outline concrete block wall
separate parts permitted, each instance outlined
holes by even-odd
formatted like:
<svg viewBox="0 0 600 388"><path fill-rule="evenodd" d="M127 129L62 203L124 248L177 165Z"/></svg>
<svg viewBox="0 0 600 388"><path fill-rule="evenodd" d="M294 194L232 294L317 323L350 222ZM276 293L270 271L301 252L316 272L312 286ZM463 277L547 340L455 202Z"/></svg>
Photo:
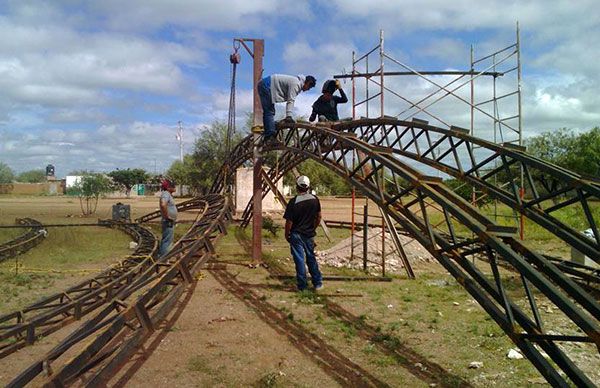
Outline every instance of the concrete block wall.
<svg viewBox="0 0 600 388"><path fill-rule="evenodd" d="M242 167L236 171L235 194L236 212L243 212L248 202L252 196L253 186L253 169L251 168ZM262 205L263 211L282 211L283 207L275 197L273 193L269 192L267 196L263 200ZM279 191L282 192L283 188L283 180L280 180L276 185Z"/></svg>

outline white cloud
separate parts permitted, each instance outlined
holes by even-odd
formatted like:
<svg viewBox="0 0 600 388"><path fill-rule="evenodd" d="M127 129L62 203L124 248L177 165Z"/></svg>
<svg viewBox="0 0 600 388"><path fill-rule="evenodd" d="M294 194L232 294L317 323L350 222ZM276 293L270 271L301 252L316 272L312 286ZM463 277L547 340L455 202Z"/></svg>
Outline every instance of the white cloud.
<svg viewBox="0 0 600 388"><path fill-rule="evenodd" d="M579 21L582 29L597 23L600 12L594 0L584 0L574 3L563 0L549 2L541 0L525 2L514 0L490 0L479 2L475 5L471 0L457 0L450 2L443 0L382 0L375 3L369 0L330 0L321 2L326 6L331 6L338 18L345 17L354 18L390 31L415 30L440 30L469 31L479 28L493 29L500 28L513 28L515 21L519 20L523 26L532 29L544 29L548 38L562 35L558 31L573 30L573 23Z"/></svg>
<svg viewBox="0 0 600 388"><path fill-rule="evenodd" d="M599 124L600 80L596 64L600 58L600 10L594 0L579 0L576 6L566 1L484 1L474 7L471 1L413 0L373 2L369 0L319 0L292 2L269 0L181 0L83 1L61 0L46 2L30 0L7 0L0 19L0 158L9 158L17 170L39 168L39 163L54 162L61 171L78 168L111 169L118 167L142 167L153 171L155 158L160 171L179 155L174 133L177 120L183 120L188 133L186 147L191 147L192 133L203 124L226 119L229 106L229 55L232 37L249 36L266 39L265 73L312 74L319 80L316 88L297 97L295 115L307 117L325 79L350 70L352 50L360 56L378 43L378 29L385 29L385 53L419 70L467 69L470 44L475 44L477 56L488 54L515 41L515 21L520 20L523 67L523 112L526 134L567 126L586 129ZM238 125L243 125L252 102L250 59L244 52L238 75L237 113ZM385 84L414 103L435 90L432 85L414 77L388 77ZM447 97L428 109L451 124L469 126L469 106ZM386 94L385 114L394 115L406 110L409 103ZM475 89L478 98L492 95L490 80L482 80ZM504 76L497 85L499 93L510 89L502 83L516 84ZM350 116L351 103L338 106L341 116ZM506 100L500 108L507 113L515 104ZM477 125L487 132L491 125L478 118ZM363 93L363 80L357 83L358 100ZM386 63L387 71L405 70ZM374 101L370 112L379 112L378 102ZM438 123L422 112L416 116ZM449 77L433 77L443 85ZM350 82L343 85L350 98ZM369 69L376 69L376 58ZM460 94L469 96L467 87Z"/></svg>
<svg viewBox="0 0 600 388"><path fill-rule="evenodd" d="M167 169L174 160L178 158L179 148L174 127L161 124L156 124L138 121L126 126L102 126L92 131L78 131L52 130L44 131L37 136L7 131L0 133L0 158L18 172L43 167L41 163L45 164L49 162L55 164L59 176L65 175L70 171L80 169L89 169L97 171L109 171L117 168L138 167L154 172L155 159L159 172ZM193 144L192 132L187 130L185 149L189 152ZM200 124L190 124L195 127Z"/></svg>
<svg viewBox="0 0 600 388"><path fill-rule="evenodd" d="M133 0L126 3L116 0L107 0L100 2L90 2L90 8L95 12L106 17L107 23L110 27L123 30L159 28L165 25L176 24L187 26L201 26L206 29L248 31L264 27L264 18L286 18L299 19L311 16L307 2L286 2L284 6L276 0L256 0L252 1L240 0L173 0L169 1L161 0Z"/></svg>
<svg viewBox="0 0 600 388"><path fill-rule="evenodd" d="M0 88L3 92L0 98L0 116L16 119L8 110L13 111L15 106L41 106L59 108L59 111L51 113L51 121L64 122L77 120L73 107L77 107L80 116L87 109L88 119L95 118L100 121L104 116L90 110L87 106L112 105L115 97L106 95L115 91L130 93L146 93L184 95L193 91L192 85L180 68L179 62L191 65L203 63L205 56L204 52L193 47L186 47L174 42L151 40L136 36L110 32L79 31L63 24L52 25L47 21L41 24L20 23L5 17L0 17ZM27 16L32 12L29 7L25 7Z"/></svg>
<svg viewBox="0 0 600 388"><path fill-rule="evenodd" d="M453 64L456 63L466 65L469 61L469 45L457 39L447 38L441 38L426 43L426 44L418 54L426 57L430 57L439 60L444 61L449 64Z"/></svg>

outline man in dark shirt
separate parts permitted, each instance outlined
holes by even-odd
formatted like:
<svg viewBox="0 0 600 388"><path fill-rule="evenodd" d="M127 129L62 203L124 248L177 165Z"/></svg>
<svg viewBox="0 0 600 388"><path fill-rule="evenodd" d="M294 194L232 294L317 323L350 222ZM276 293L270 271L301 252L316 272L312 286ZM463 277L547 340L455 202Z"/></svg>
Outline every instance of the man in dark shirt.
<svg viewBox="0 0 600 388"><path fill-rule="evenodd" d="M295 263L297 284L298 290L303 291L307 286L307 281L305 263L306 257L306 264L311 275L311 280L315 290L323 289L322 276L314 252L314 237L316 234L316 229L321 219L321 209L319 199L314 195L309 192L310 182L309 178L305 176L301 176L297 178L296 185L298 193L288 204L283 217L286 219L285 232L286 239L290 244L291 253Z"/></svg>
<svg viewBox="0 0 600 388"><path fill-rule="evenodd" d="M322 94L313 104L312 109L313 107L312 113L309 119L312 123L317 117L319 121L339 121L337 106L340 103L346 103L348 99L340 84L339 80L329 80L324 83L322 90ZM335 90L339 90L341 96L334 96L333 94Z"/></svg>

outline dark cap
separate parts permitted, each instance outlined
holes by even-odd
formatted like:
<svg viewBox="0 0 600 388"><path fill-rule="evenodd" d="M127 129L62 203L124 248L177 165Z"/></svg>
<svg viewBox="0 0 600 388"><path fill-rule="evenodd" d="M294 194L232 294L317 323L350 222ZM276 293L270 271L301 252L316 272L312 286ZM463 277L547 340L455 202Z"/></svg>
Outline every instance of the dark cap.
<svg viewBox="0 0 600 388"><path fill-rule="evenodd" d="M307 75L305 79L305 83L306 82L311 86L309 87L314 87L316 85L316 81L315 77L311 75Z"/></svg>
<svg viewBox="0 0 600 388"><path fill-rule="evenodd" d="M328 92L329 93L333 94L337 88L336 85L336 81L334 80L327 80L323 85L322 89L322 93Z"/></svg>
<svg viewBox="0 0 600 388"><path fill-rule="evenodd" d="M161 188L164 190L166 190L169 188L175 188L176 184L177 183L173 180L164 178L161 184Z"/></svg>

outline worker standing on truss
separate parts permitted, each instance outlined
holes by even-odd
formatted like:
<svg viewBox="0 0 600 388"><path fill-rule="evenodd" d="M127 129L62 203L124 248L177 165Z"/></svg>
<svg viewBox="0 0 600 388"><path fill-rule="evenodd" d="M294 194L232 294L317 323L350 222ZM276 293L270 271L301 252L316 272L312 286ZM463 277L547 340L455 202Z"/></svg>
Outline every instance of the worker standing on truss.
<svg viewBox="0 0 600 388"><path fill-rule="evenodd" d="M348 98L342 88L339 80L328 80L323 84L322 91L322 95L313 103L312 107L313 109L309 121L313 122L317 117L319 122L330 121L339 121L339 117L337 107L338 104L348 102ZM334 96L333 93L337 90L339 90L341 96Z"/></svg>
<svg viewBox="0 0 600 388"><path fill-rule="evenodd" d="M300 92L309 90L316 85L316 80L312 75L304 76L302 75L294 76L278 74L274 74L264 78L258 82L257 89L260 99L263 111L264 141L268 143L276 142L275 136L276 132L274 119L275 115L275 103L286 102L286 116L284 121L290 123L295 122L292 115L295 99Z"/></svg>

